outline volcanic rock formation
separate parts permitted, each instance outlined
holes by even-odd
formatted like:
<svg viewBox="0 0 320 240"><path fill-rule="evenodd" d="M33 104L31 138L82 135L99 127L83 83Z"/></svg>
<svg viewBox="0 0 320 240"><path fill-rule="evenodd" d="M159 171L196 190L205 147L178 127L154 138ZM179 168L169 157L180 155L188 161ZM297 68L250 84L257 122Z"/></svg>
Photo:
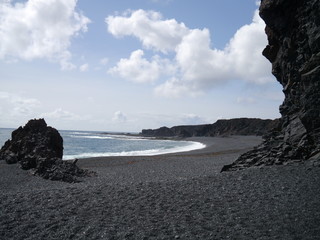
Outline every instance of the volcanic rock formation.
<svg viewBox="0 0 320 240"><path fill-rule="evenodd" d="M78 182L77 177L85 176L89 173L79 168L75 164L68 162L62 160L63 152L63 140L58 131L52 127L48 127L44 119L35 119L29 121L24 127L20 127L12 132L12 139L7 141L1 149L0 152L0 160L5 160L8 164L19 163L22 169L27 170L32 169L35 174L47 179L64 181L69 182Z"/></svg>
<svg viewBox="0 0 320 240"><path fill-rule="evenodd" d="M250 166L281 164L287 163L293 161L304 161L309 159L313 161L319 160L320 156L320 13L320 0L262 0L260 7L260 15L264 20L266 24L265 31L268 37L268 44L262 53L272 64L272 73L283 87L283 91L285 95L285 99L283 103L280 107L281 119L281 123L280 127L265 137L264 143L253 150L243 155L232 164L222 170L235 170Z"/></svg>

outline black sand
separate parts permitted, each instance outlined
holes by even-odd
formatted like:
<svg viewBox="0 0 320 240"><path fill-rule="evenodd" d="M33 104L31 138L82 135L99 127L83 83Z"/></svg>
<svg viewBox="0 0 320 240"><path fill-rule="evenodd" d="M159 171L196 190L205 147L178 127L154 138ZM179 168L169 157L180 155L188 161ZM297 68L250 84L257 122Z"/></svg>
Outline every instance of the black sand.
<svg viewBox="0 0 320 240"><path fill-rule="evenodd" d="M83 179L83 182L74 184L44 180L18 168L18 165L10 165L0 162L0 239L319 239L320 233L320 168L302 164L248 169L243 171L219 173L223 165L233 162L238 155L260 142L262 138L254 137L231 137L227 138L205 138L195 139L206 143L208 147L204 149L190 152L149 157L119 157L99 158L79 160L78 165L97 172L97 176Z"/></svg>

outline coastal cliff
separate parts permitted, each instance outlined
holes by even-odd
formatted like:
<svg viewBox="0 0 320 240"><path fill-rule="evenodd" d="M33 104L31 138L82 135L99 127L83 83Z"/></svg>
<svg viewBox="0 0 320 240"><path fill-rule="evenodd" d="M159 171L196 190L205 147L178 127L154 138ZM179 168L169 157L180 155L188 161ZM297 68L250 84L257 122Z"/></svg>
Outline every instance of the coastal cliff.
<svg viewBox="0 0 320 240"><path fill-rule="evenodd" d="M314 163L320 159L320 13L320 0L262 0L260 7L260 15L266 24L265 32L268 38L268 44L262 53L272 64L272 73L283 87L285 98L283 104L280 106L281 120L280 128L276 131L270 132L265 138L264 142L253 150L239 157L233 164L226 166L224 170L235 170L253 166L280 164L285 164L294 161L299 161L312 160Z"/></svg>
<svg viewBox="0 0 320 240"><path fill-rule="evenodd" d="M147 137L189 137L198 136L196 137L204 136L211 137L218 136L241 135L252 135L261 136L265 134L272 129L276 128L279 123L279 119L273 120L265 120L254 118L238 118L234 119L224 120L219 120L212 124L199 125L195 125L175 126L171 128L166 127L162 127L158 129L146 129L142 130L141 135Z"/></svg>

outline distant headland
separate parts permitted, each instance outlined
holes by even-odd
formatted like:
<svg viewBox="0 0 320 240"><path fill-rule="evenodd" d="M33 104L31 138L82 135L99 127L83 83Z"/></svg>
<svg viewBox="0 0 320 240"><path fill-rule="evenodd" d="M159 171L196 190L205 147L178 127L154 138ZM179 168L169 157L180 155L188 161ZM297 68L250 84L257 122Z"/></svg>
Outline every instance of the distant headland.
<svg viewBox="0 0 320 240"><path fill-rule="evenodd" d="M147 137L183 137L181 138L190 137L213 137L218 136L241 135L250 135L263 136L271 130L278 127L279 123L279 119L272 120L270 119L248 118L236 118L234 119L223 119L219 120L212 124L194 125L189 125L175 126L170 128L166 127L162 127L157 129L143 129L140 135Z"/></svg>

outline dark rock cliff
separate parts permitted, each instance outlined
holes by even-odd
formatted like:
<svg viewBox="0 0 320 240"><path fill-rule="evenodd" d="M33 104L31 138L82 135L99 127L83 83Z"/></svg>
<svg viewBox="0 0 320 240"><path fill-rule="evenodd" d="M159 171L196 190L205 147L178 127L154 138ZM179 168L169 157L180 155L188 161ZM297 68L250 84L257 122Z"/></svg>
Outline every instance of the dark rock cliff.
<svg viewBox="0 0 320 240"><path fill-rule="evenodd" d="M279 164L287 163L293 160L297 161L316 160L320 159L320 0L261 0L260 15L264 20L266 24L266 33L268 37L268 44L262 53L272 64L272 73L283 87L283 91L285 95L285 99L283 103L280 107L281 119L281 125L278 131L271 132L265 139L264 143L252 151L247 153L242 156L233 164L225 168L231 170L240 169L245 167L252 166Z"/></svg>
<svg viewBox="0 0 320 240"><path fill-rule="evenodd" d="M197 125L176 126L171 128L163 127L157 129L151 130L153 129L142 130L141 135L148 137L181 137L204 136L217 136L240 135L254 135L261 136L265 134L272 129L278 126L279 122L278 120L266 120L251 118L236 118L238 119L223 120L219 120L213 124Z"/></svg>
<svg viewBox="0 0 320 240"><path fill-rule="evenodd" d="M63 140L59 133L56 129L49 127L43 119L35 119L29 121L24 127L20 127L12 132L12 139L7 141L1 149L0 152L0 160L4 160L9 164L19 163L22 169L27 170L32 169L33 173L47 179L64 181L69 182L74 182L78 181L76 177L86 176L89 173L79 168L73 163L67 162L62 160L63 152Z"/></svg>

